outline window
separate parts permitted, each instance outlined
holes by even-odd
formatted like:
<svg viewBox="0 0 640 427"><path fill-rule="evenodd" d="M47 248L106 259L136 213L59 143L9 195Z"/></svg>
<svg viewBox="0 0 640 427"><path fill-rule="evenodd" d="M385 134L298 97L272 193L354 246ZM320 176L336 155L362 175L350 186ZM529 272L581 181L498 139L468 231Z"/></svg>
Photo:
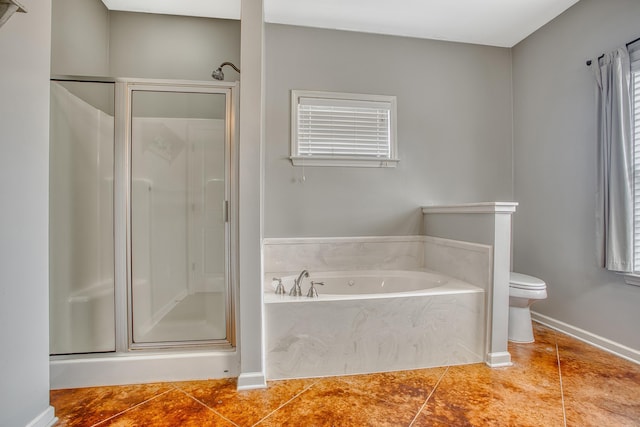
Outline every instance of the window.
<svg viewBox="0 0 640 427"><path fill-rule="evenodd" d="M634 266L632 275L627 275L625 279L626 283L638 286L640 286L640 43L635 43L629 46L629 50L631 66L631 99L632 103L631 120L634 144L634 205L634 249L633 247L634 257L633 262Z"/></svg>
<svg viewBox="0 0 640 427"><path fill-rule="evenodd" d="M395 167L397 162L396 131L396 98L392 96L354 94L292 90L291 160L294 165L317 166Z"/></svg>
<svg viewBox="0 0 640 427"><path fill-rule="evenodd" d="M634 51L632 49L630 53L631 65L631 87L632 109L632 120L634 144L634 274L640 274L640 48Z"/></svg>

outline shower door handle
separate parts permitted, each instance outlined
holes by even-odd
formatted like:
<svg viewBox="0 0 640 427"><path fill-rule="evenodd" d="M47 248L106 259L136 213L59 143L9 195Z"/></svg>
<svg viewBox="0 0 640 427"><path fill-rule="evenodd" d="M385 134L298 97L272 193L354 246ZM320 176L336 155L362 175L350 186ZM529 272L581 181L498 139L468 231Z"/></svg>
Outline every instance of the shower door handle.
<svg viewBox="0 0 640 427"><path fill-rule="evenodd" d="M224 200L223 203L223 222L229 222L229 202L226 200Z"/></svg>

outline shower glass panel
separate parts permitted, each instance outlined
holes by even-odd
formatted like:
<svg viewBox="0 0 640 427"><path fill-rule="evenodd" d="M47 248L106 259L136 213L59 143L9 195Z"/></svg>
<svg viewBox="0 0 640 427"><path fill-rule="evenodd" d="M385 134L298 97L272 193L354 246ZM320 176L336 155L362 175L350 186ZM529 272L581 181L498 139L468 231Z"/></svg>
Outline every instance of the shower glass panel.
<svg viewBox="0 0 640 427"><path fill-rule="evenodd" d="M131 144L130 217L131 347L162 344L173 345L208 342L227 339L227 234L228 166L227 93L204 93L146 89L131 91Z"/></svg>
<svg viewBox="0 0 640 427"><path fill-rule="evenodd" d="M51 81L50 130L50 225L49 229L50 273L50 354L65 354L115 351L113 195L114 147L114 83Z"/></svg>

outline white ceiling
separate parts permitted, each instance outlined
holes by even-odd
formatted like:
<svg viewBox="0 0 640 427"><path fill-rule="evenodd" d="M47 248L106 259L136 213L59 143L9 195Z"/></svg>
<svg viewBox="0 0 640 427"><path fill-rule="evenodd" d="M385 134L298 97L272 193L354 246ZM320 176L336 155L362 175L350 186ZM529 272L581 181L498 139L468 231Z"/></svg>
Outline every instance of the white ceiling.
<svg viewBox="0 0 640 427"><path fill-rule="evenodd" d="M265 22L414 37L462 42L503 47L512 47L579 0L264 0ZM110 10L115 10L234 19L240 19L240 0L102 0Z"/></svg>

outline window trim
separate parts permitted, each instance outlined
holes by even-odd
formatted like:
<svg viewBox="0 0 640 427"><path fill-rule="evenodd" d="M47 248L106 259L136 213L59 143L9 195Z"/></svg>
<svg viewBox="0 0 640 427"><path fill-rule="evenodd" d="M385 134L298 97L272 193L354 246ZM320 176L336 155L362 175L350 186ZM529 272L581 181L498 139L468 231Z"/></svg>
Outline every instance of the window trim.
<svg viewBox="0 0 640 427"><path fill-rule="evenodd" d="M396 167L399 160L397 153L397 102L395 96L366 94L301 90L291 90L291 116L290 151L291 155L289 158L294 166L332 166L355 167ZM383 158L377 159L369 157L349 156L340 157L328 156L299 156L298 127L298 108L300 98L316 98L326 100L368 101L389 103L389 158Z"/></svg>

